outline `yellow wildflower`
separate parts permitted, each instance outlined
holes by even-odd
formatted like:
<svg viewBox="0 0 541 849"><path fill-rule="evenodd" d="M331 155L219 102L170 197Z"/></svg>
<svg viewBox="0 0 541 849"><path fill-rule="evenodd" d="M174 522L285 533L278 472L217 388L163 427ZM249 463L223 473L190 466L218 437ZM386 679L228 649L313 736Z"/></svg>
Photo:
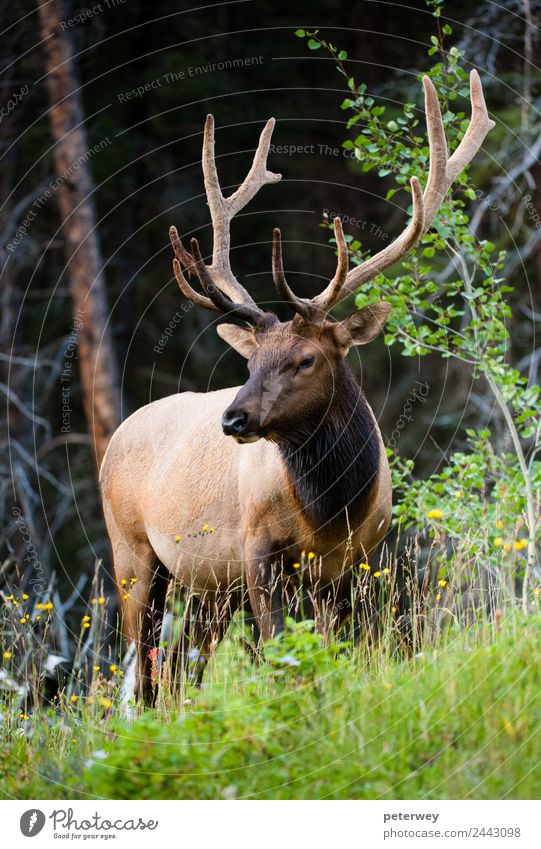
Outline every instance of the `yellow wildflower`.
<svg viewBox="0 0 541 849"><path fill-rule="evenodd" d="M114 674L115 673L116 673L118 668L117 665L113 664L114 665L110 665L110 672Z"/></svg>
<svg viewBox="0 0 541 849"><path fill-rule="evenodd" d="M379 578L381 576L381 572L379 571L377 571L373 573L373 575L375 578Z"/></svg>
<svg viewBox="0 0 541 849"><path fill-rule="evenodd" d="M210 533L214 533L215 531L215 529L216 528L212 527L209 529Z"/></svg>
<svg viewBox="0 0 541 849"><path fill-rule="evenodd" d="M494 546L497 548L502 547L504 543L504 541L502 537L496 537L494 540Z"/></svg>
<svg viewBox="0 0 541 849"><path fill-rule="evenodd" d="M88 629L91 627L91 623L89 622L83 622L82 625L83 628Z"/></svg>
<svg viewBox="0 0 541 849"><path fill-rule="evenodd" d="M295 562L294 564L293 562L293 568L295 569L299 569L301 565L299 562Z"/></svg>
<svg viewBox="0 0 541 849"><path fill-rule="evenodd" d="M27 600L29 599L29 595L25 593L22 594L22 598L23 600Z"/></svg>
<svg viewBox="0 0 541 849"><path fill-rule="evenodd" d="M35 621L39 621L41 620L41 616L39 615L37 615Z"/></svg>
<svg viewBox="0 0 541 849"><path fill-rule="evenodd" d="M515 540L514 543L514 548L516 551L520 551L526 547L527 547L528 543L529 542L525 539L520 539L522 540Z"/></svg>
<svg viewBox="0 0 541 849"><path fill-rule="evenodd" d="M127 584L127 579L121 579L121 582L120 582L122 586L126 586Z"/></svg>
<svg viewBox="0 0 541 849"><path fill-rule="evenodd" d="M316 558L316 554L314 552L310 551L308 554L308 560L310 561L315 559Z"/></svg>
<svg viewBox="0 0 541 849"><path fill-rule="evenodd" d="M208 524L204 524L202 527L202 531L205 532L207 532L209 530L209 526Z"/></svg>
<svg viewBox="0 0 541 849"><path fill-rule="evenodd" d="M515 729L510 721L507 717L503 717L503 728L505 732L509 737L514 738L516 735Z"/></svg>
<svg viewBox="0 0 541 849"><path fill-rule="evenodd" d="M6 660L8 660L12 658L12 652L10 651L4 651L3 654L3 658Z"/></svg>
<svg viewBox="0 0 541 849"><path fill-rule="evenodd" d="M103 597L98 597L97 601L98 605L104 605L106 601L107 600Z"/></svg>
<svg viewBox="0 0 541 849"><path fill-rule="evenodd" d="M360 568L365 571L370 571L370 567L369 564L365 563L360 563Z"/></svg>
<svg viewBox="0 0 541 849"><path fill-rule="evenodd" d="M129 594L128 593L124 593L126 594L123 594L122 598L125 600L129 598Z"/></svg>
<svg viewBox="0 0 541 849"><path fill-rule="evenodd" d="M74 694L73 693L70 697L70 702L74 703L78 701L78 695Z"/></svg>
<svg viewBox="0 0 541 849"><path fill-rule="evenodd" d="M14 596L12 595L10 595L5 598L6 601L12 601L14 600Z"/></svg>
<svg viewBox="0 0 541 849"><path fill-rule="evenodd" d="M440 508L436 508L431 510L427 513L427 518L430 519L441 519L443 516L443 512Z"/></svg>
<svg viewBox="0 0 541 849"><path fill-rule="evenodd" d="M508 552L511 550L512 546L510 542L505 542L503 546L503 550L507 552Z"/></svg>
<svg viewBox="0 0 541 849"><path fill-rule="evenodd" d="M497 522L496 520L495 526L497 529L501 529L505 526L504 525L503 521L499 520Z"/></svg>
<svg viewBox="0 0 541 849"><path fill-rule="evenodd" d="M455 498L459 499L463 497L463 495L461 491L456 491L455 494Z"/></svg>
<svg viewBox="0 0 541 849"><path fill-rule="evenodd" d="M100 669L99 665L94 665L93 667L93 671L98 672L100 671Z"/></svg>
<svg viewBox="0 0 541 849"><path fill-rule="evenodd" d="M90 621L91 618L90 615L84 615L82 619L83 622L86 622Z"/></svg>
<svg viewBox="0 0 541 849"><path fill-rule="evenodd" d="M398 609L396 606L393 606L392 609L392 613L397 613Z"/></svg>
<svg viewBox="0 0 541 849"><path fill-rule="evenodd" d="M387 567L385 568L384 568L382 573L385 575L387 575L391 573L391 569Z"/></svg>
<svg viewBox="0 0 541 849"><path fill-rule="evenodd" d="M447 585L447 581L444 579L442 579L438 581L438 585L442 588L443 588Z"/></svg>
<svg viewBox="0 0 541 849"><path fill-rule="evenodd" d="M29 617L25 616L21 618L20 621L21 624L25 624L28 618Z"/></svg>
<svg viewBox="0 0 541 849"><path fill-rule="evenodd" d="M104 698L101 698L99 704L103 707L109 709L112 705L112 701L108 699Z"/></svg>
<svg viewBox="0 0 541 849"><path fill-rule="evenodd" d="M441 593L438 593L436 596L436 600L439 601L441 598Z"/></svg>
<svg viewBox="0 0 541 849"><path fill-rule="evenodd" d="M97 605L97 600L98 602L97 598L93 598L92 600L91 598L91 604L93 605Z"/></svg>
<svg viewBox="0 0 541 849"><path fill-rule="evenodd" d="M26 721L29 719L29 715L25 713L20 713L19 715L19 719Z"/></svg>

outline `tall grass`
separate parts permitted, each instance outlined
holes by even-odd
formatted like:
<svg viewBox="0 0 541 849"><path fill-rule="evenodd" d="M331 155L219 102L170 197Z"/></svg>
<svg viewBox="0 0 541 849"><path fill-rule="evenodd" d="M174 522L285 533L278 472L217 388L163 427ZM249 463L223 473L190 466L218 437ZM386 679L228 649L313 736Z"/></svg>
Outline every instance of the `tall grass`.
<svg viewBox="0 0 541 849"><path fill-rule="evenodd" d="M414 537L403 549L384 550L378 563L357 571L348 602L357 615L338 633L332 616L319 634L311 620L289 621L286 630L262 649L254 646L250 627L238 613L224 640L209 657L201 687L194 686L200 661L192 653L181 686L171 687L160 651L156 668L157 702L153 711L125 701L130 662L110 638L106 596L99 595L71 628L77 642L71 665L57 681L57 690L48 698L38 649L21 671L17 640L8 646L21 606L4 601L0 781L5 798L103 797L118 798L400 798L537 797L540 789L537 750L541 715L540 612L533 607L529 618L519 615L504 581L489 581L480 563L469 563L455 580L441 581L430 566L434 546ZM178 638L185 596L171 594L169 629L161 638L164 656ZM56 613L53 606L37 624L22 623L42 640ZM19 688L22 670L27 687Z"/></svg>

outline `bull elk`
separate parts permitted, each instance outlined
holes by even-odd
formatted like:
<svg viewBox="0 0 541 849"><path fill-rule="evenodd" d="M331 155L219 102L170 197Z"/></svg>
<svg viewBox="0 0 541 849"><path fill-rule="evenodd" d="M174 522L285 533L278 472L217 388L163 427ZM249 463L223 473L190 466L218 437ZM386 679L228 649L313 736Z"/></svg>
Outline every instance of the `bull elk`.
<svg viewBox="0 0 541 849"><path fill-rule="evenodd" d="M192 637L205 657L223 632L232 613L244 602L240 586L246 587L251 611L263 642L283 627L283 584L294 573L303 552L317 552L319 587L337 587L376 547L387 531L391 514L391 481L386 455L377 422L345 359L350 347L368 343L381 331L391 308L387 302L374 303L337 322L329 317L330 309L403 257L430 227L450 185L477 152L493 123L489 118L478 73L472 71L470 85L472 112L468 130L449 159L437 93L428 76L423 79L430 155L429 172L424 193L417 178L411 178L412 219L401 235L377 254L348 271L348 251L339 217L333 221L338 254L336 272L324 291L310 299L295 296L284 275L280 230L274 229L272 252L273 281L281 298L294 310L293 319L282 323L275 314L259 307L233 274L230 263L230 222L264 184L277 182L281 176L266 169L274 118L266 122L248 175L236 191L224 197L215 166L213 116L206 117L201 163L213 230L212 262L205 265L197 240L191 239L191 253L184 248L174 227L170 227L174 273L183 295L195 304L245 322L245 326L226 323L216 327L220 337L248 360L249 377L245 385L206 393L185 392L155 401L132 414L113 435L102 464L100 478L105 516L113 552L115 573L122 599L125 635L137 643L136 695L151 702L150 649L155 647L170 578L191 589L197 606L187 605L186 617L193 617ZM218 631L212 634L203 626L212 606L220 612ZM194 272L203 288L200 293L188 282ZM226 593L228 605L219 604Z"/></svg>

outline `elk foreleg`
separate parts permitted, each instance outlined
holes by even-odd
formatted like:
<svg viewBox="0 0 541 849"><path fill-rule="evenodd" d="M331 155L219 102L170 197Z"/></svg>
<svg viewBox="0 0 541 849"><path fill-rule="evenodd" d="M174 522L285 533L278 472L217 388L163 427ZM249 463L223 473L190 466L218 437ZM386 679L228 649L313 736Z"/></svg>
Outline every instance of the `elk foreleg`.
<svg viewBox="0 0 541 849"><path fill-rule="evenodd" d="M281 557L265 550L255 541L246 543L245 555L246 581L251 608L259 629L261 642L265 642L283 630L284 626L283 607L283 589Z"/></svg>
<svg viewBox="0 0 541 849"><path fill-rule="evenodd" d="M206 666L220 643L239 604L236 594L208 594L204 600L187 592L183 617L180 633L171 651L167 665L168 675L175 686L179 685L184 676L190 684L200 685Z"/></svg>
<svg viewBox="0 0 541 849"><path fill-rule="evenodd" d="M123 630L126 637L135 642L137 653L135 696L149 706L154 703L157 681L152 680L153 651L158 645L164 610L169 574L157 558L150 545L147 541L135 543L131 546L123 540L114 549L114 568L122 603Z"/></svg>

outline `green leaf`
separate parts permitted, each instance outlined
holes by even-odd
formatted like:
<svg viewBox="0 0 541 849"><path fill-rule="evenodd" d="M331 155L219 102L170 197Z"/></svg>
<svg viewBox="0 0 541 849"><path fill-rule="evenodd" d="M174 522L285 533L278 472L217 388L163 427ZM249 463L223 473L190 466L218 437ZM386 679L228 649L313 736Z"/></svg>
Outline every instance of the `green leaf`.
<svg viewBox="0 0 541 849"><path fill-rule="evenodd" d="M304 29L297 29L294 34L298 37L300 38L304 38L306 35L306 33Z"/></svg>
<svg viewBox="0 0 541 849"><path fill-rule="evenodd" d="M321 47L321 43L315 39L311 38L308 42L307 45L310 50L319 50Z"/></svg>

